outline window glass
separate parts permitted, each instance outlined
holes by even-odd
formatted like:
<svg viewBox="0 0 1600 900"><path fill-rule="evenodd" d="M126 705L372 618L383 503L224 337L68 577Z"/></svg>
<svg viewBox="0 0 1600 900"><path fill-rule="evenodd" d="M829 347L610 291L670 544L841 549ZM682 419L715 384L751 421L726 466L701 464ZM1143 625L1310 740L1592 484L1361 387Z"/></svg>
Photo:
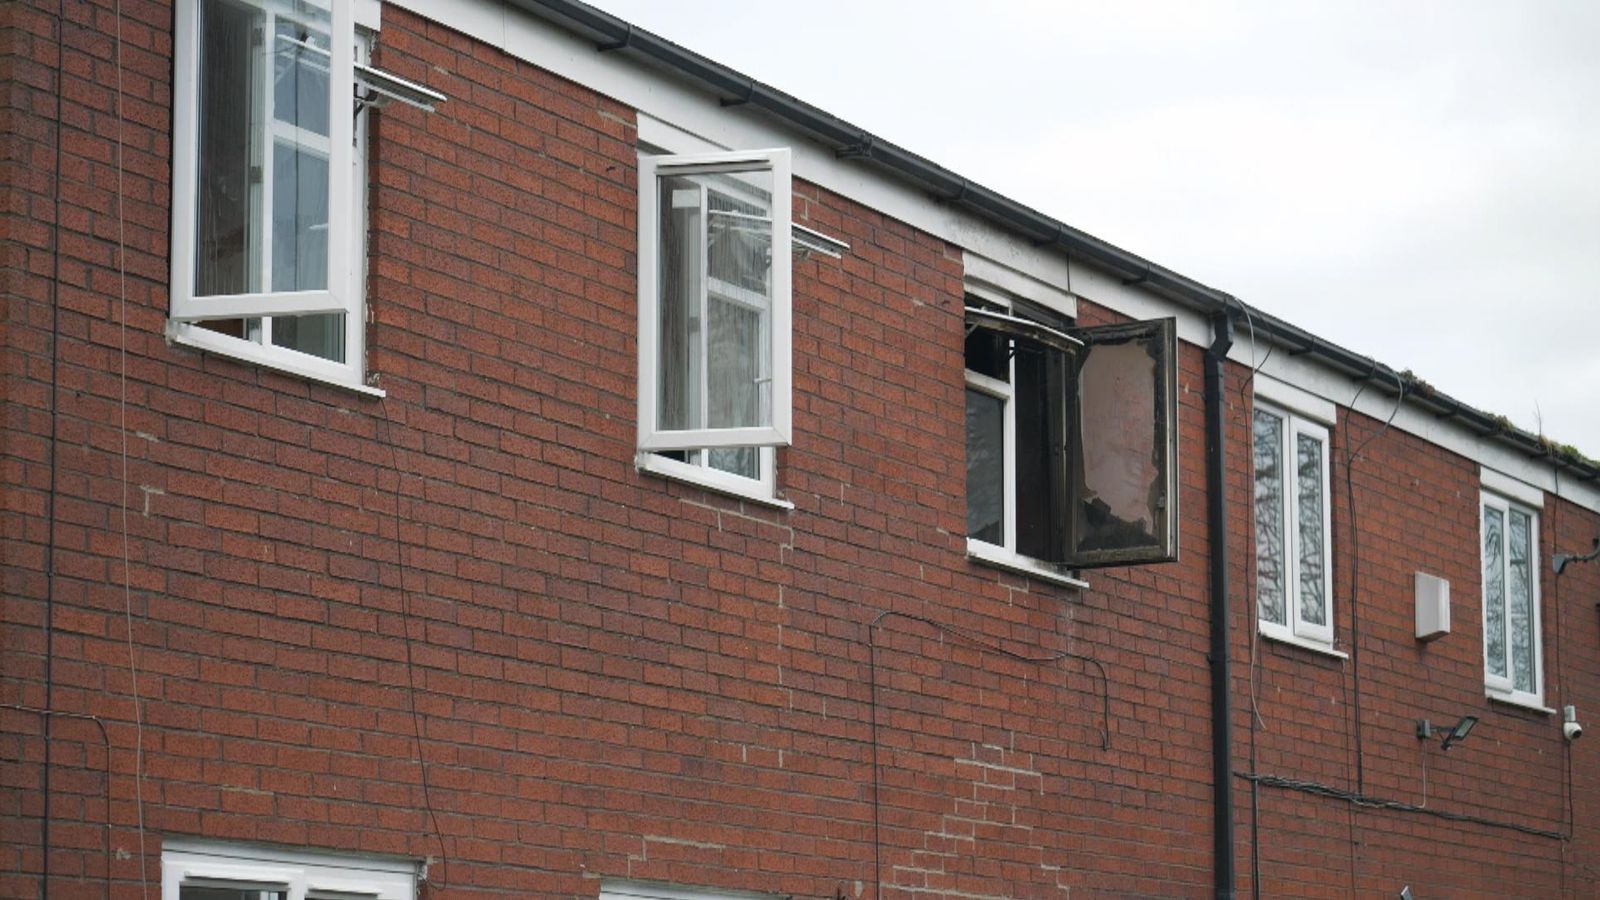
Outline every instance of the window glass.
<svg viewBox="0 0 1600 900"><path fill-rule="evenodd" d="M1297 434L1297 563L1299 579L1299 607L1302 621L1320 625L1327 625L1325 588L1327 583L1325 565L1326 537L1323 532L1325 517L1323 490L1325 468L1322 442L1309 435Z"/></svg>
<svg viewBox="0 0 1600 900"><path fill-rule="evenodd" d="M1504 678L1507 674L1505 628L1506 593L1504 555L1504 515L1499 508L1484 506L1483 548L1486 662L1489 673Z"/></svg>
<svg viewBox="0 0 1600 900"><path fill-rule="evenodd" d="M1253 507L1258 624L1266 636L1331 646L1333 642L1331 586L1331 546L1329 496L1329 432L1325 426L1256 399L1252 413L1252 451L1254 471Z"/></svg>
<svg viewBox="0 0 1600 900"><path fill-rule="evenodd" d="M1282 448L1283 419L1258 408L1253 417L1253 437L1255 472L1254 506L1256 529L1256 555L1258 614L1262 621L1286 625L1285 585L1284 510Z"/></svg>
<svg viewBox="0 0 1600 900"><path fill-rule="evenodd" d="M289 894L284 890L249 888L213 887L193 885L182 885L179 894L180 900L285 900Z"/></svg>
<svg viewBox="0 0 1600 900"><path fill-rule="evenodd" d="M1064 364L1060 353L1018 342L1014 354L1015 386L1014 390L1016 447L1015 451L1016 549L1021 554L1038 559L1055 559L1060 553L1060 511L1063 507L1059 487L1065 476L1062 440L1056 434L1064 421L1066 400L1059 370Z"/></svg>
<svg viewBox="0 0 1600 900"><path fill-rule="evenodd" d="M220 0L201 0L199 7L200 36L199 95L198 214L196 219L195 292L199 295L238 294L260 290L259 171L252 149L258 146L260 125L253 100L256 90L250 47L264 17L261 10Z"/></svg>
<svg viewBox="0 0 1600 900"><path fill-rule="evenodd" d="M753 198L771 197L772 172L756 171L733 176L718 173L673 175L660 177L660 258L657 428L668 431L766 426L771 423L771 296L773 224L760 200L732 197L735 190Z"/></svg>
<svg viewBox="0 0 1600 900"><path fill-rule="evenodd" d="M1536 689L1534 674L1534 655L1533 592L1529 569L1531 553L1531 523L1529 515L1513 508L1509 513L1507 590L1510 650L1514 689L1533 693Z"/></svg>
<svg viewBox="0 0 1600 900"><path fill-rule="evenodd" d="M325 289L328 285L329 167L329 8L310 2L296 3L293 16L275 7L267 9L221 0L199 0L200 25L198 203L195 289L197 296ZM273 34L268 62L264 33L270 28Z"/></svg>
<svg viewBox="0 0 1600 900"><path fill-rule="evenodd" d="M1004 518L1005 502L1004 467L1004 399L969 388L966 393L968 537L998 545L1005 544Z"/></svg>

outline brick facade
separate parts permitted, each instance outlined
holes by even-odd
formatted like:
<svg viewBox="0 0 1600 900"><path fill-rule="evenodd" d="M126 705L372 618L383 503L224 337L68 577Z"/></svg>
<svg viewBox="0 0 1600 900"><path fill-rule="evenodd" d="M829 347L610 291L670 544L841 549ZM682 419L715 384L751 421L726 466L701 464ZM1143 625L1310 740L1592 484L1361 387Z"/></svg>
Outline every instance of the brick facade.
<svg viewBox="0 0 1600 900"><path fill-rule="evenodd" d="M433 116L396 106L375 114L370 134L368 371L387 395L379 399L168 344L167 311L172 12L160 3L65 0L63 8L0 7L5 235L3 327L4 605L0 629L0 895L70 897L136 896L159 885L162 837L183 835L429 860L423 897L595 897L604 877L813 897L912 897L1209 896L1212 810L1201 347L1184 344L1180 359L1181 561L1091 572L1082 591L974 564L965 557L962 249L832 192L796 181L795 219L850 243L845 258L795 261L795 443L777 454L782 510L639 472L634 466L636 118L635 110L405 10L386 5L373 61L450 97ZM1589 744L1566 745L1558 718L1485 700L1479 597L1478 463L1343 407L1333 434L1335 628L1346 661L1254 637L1248 369L1227 368L1235 767L1487 821L1365 806L1276 784L1236 780L1239 888L1269 896L1514 896L1593 895L1598 842L1582 811L1600 807L1600 772ZM1547 494L1539 536L1547 703L1600 713L1600 564L1549 574L1552 552L1588 549L1600 515ZM1420 568L1452 582L1455 631L1427 646L1412 638L1411 574ZM1446 754L1412 736L1415 719L1482 716L1474 738ZM1082 324L1121 318L1085 297ZM43 857L46 777L50 858Z"/></svg>

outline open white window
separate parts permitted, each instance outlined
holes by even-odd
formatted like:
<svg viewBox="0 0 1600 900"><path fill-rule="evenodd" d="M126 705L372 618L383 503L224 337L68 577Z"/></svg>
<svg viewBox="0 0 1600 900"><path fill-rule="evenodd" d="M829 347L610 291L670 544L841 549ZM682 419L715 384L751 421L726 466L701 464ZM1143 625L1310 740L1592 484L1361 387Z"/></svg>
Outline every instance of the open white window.
<svg viewBox="0 0 1600 900"><path fill-rule="evenodd" d="M692 455L716 469L757 473L760 449L791 443L791 193L788 149L677 156L641 156L639 220L639 450Z"/></svg>
<svg viewBox="0 0 1600 900"><path fill-rule="evenodd" d="M320 853L288 851L208 841L168 840L162 854L162 900L416 900L416 866L413 862Z"/></svg>
<svg viewBox="0 0 1600 900"><path fill-rule="evenodd" d="M1174 560L1177 554L1176 465L1176 333L1174 320L1166 319L1078 329L1043 309L968 297L966 369L968 544L972 556L1001 565L1065 570Z"/></svg>
<svg viewBox="0 0 1600 900"><path fill-rule="evenodd" d="M338 383L360 385L362 318L362 230L357 222L365 180L353 99L357 39L351 20L351 3L331 0L179 0L175 32L171 326L177 340Z"/></svg>
<svg viewBox="0 0 1600 900"><path fill-rule="evenodd" d="M1533 506L1506 495L1485 490L1481 494L1481 519L1485 685L1490 695L1523 705L1542 706L1542 664L1539 568L1537 564L1539 541L1539 514Z"/></svg>
<svg viewBox="0 0 1600 900"><path fill-rule="evenodd" d="M1333 643L1331 572L1329 428L1285 408L1263 402L1258 393L1252 415L1256 581L1259 630L1265 636L1331 647Z"/></svg>

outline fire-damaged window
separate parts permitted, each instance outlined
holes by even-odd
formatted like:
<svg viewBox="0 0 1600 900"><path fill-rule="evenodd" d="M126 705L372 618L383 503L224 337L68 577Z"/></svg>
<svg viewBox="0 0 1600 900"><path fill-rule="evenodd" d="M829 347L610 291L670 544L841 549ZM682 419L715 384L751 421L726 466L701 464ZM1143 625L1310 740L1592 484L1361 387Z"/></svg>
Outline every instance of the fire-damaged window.
<svg viewBox="0 0 1600 900"><path fill-rule="evenodd" d="M1175 369L1176 357L1175 320L1164 319L1079 329L1049 311L1017 302L1004 304L967 297L966 386L968 535L971 555L991 561L1043 565L1055 571L1175 560L1177 554Z"/></svg>

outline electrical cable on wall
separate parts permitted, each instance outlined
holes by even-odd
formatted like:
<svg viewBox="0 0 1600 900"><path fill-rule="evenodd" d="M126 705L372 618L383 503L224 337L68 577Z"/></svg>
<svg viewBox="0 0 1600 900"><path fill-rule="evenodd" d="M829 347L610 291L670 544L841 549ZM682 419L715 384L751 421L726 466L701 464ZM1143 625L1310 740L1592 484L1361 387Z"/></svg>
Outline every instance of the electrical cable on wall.
<svg viewBox="0 0 1600 900"><path fill-rule="evenodd" d="M54 138L52 182L53 192L53 214L50 232L51 277L49 286L50 324L49 400L50 406L48 482L46 517L46 543L43 567L45 578L44 616L45 644L44 673L44 753L41 790L42 800L40 829L41 865L39 888L41 900L47 900L51 873L52 842L51 827L52 791L50 752L53 738L55 629L54 607L56 574L55 565L57 530L59 395L61 250L60 243L62 196L61 192L65 32L66 25L65 0L58 0L56 13Z"/></svg>
<svg viewBox="0 0 1600 900"><path fill-rule="evenodd" d="M128 316L127 291L124 141L123 21L121 0L115 0L115 69L116 73L115 112L117 127L115 146L117 242L117 260L119 283L119 408L120 456L120 515L125 637L135 729L135 802L141 896L147 895L149 888L143 789L144 785L144 719L133 630L128 502L129 481L127 407L127 328ZM109 803L106 814L108 830L110 822Z"/></svg>
<svg viewBox="0 0 1600 900"><path fill-rule="evenodd" d="M1102 722L1100 749L1109 751L1109 677L1104 665L1091 657L1069 651L1062 651L1036 656L1017 653L1003 648L998 644L954 626L940 623L924 617L884 609L867 624L868 658L870 698L869 703L873 785L872 814L874 899L882 898L881 873L882 869L881 810L880 794L881 776L878 704L877 652L876 631L887 618L898 618L921 624L975 648L1017 661L1037 665L1075 659L1098 668L1101 687Z"/></svg>
<svg viewBox="0 0 1600 900"><path fill-rule="evenodd" d="M102 850L105 867L102 883L103 896L108 900L111 896L111 874L110 865L112 858L110 810L112 804L111 785L111 749L108 732L102 719L95 715L46 709L20 704L0 704L0 709L7 709L33 714L45 721L56 718L90 722L96 727L102 744L104 799L107 820L102 825ZM47 889L41 882L41 889L47 897ZM45 746L45 753L49 752L48 742Z"/></svg>
<svg viewBox="0 0 1600 900"><path fill-rule="evenodd" d="M389 452L389 468L395 479L394 496L395 507L394 514L396 561L405 651L405 665L407 680L407 705L413 728L414 745L419 772L423 803L435 840L439 846L442 870L448 872L450 859L435 810L431 800L431 786L428 773L428 765L423 749L423 739L419 713L416 704L417 691L412 633L412 616L409 591L406 586L406 567L404 559L404 543L401 531L403 520L401 513L403 473L399 466L398 450L393 437L393 419L388 412L386 398L379 401L383 424L384 444ZM424 881L433 885L442 895L446 882L442 876L436 881L424 874Z"/></svg>

